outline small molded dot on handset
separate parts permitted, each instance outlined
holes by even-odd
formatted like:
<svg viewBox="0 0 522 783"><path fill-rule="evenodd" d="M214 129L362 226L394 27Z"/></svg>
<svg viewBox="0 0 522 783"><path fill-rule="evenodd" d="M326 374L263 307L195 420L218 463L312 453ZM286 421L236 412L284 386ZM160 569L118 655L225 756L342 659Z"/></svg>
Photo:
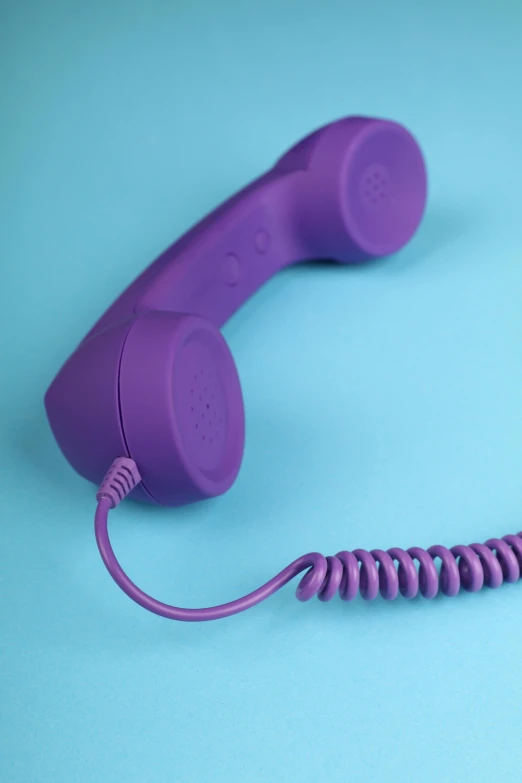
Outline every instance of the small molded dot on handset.
<svg viewBox="0 0 522 783"><path fill-rule="evenodd" d="M265 253L268 249L270 242L270 236L264 229L260 229L255 236L254 240L254 244L256 249L259 253Z"/></svg>
<svg viewBox="0 0 522 783"><path fill-rule="evenodd" d="M231 287L237 285L241 278L241 263L239 257L234 253L228 253L223 260L222 269L222 276L225 283Z"/></svg>

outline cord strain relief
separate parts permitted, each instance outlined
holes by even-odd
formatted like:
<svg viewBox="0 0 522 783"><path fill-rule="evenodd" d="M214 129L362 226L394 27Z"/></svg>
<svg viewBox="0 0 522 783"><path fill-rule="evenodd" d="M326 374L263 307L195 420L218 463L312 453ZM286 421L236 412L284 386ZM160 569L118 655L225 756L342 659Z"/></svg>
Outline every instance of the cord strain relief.
<svg viewBox="0 0 522 783"><path fill-rule="evenodd" d="M104 498L109 499L112 508L119 504L134 488L142 480L136 464L132 459L125 457L120 457L114 460L98 490L96 497L98 501Z"/></svg>

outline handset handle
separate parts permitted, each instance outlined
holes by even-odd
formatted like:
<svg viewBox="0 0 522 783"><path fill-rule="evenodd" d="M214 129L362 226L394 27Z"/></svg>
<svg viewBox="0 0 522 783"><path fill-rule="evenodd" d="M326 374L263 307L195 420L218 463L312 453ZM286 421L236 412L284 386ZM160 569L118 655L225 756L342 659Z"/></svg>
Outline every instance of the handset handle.
<svg viewBox="0 0 522 783"><path fill-rule="evenodd" d="M415 233L424 212L427 189L426 172L422 153L416 141L406 128L392 121L363 117L347 117L325 125L302 139L277 161L276 165L208 215L165 251L126 289L89 332L87 336L148 310L167 310L198 315L206 318L219 327L272 275L285 266L311 258L329 258L344 263L358 262L387 255L401 248Z"/></svg>
<svg viewBox="0 0 522 783"><path fill-rule="evenodd" d="M284 267L305 259L306 250L294 228L292 209L295 202L293 191L298 187L299 171L282 171L271 169L211 212L169 247L132 282L90 330L87 338L113 324L148 310L167 310L203 316L219 327L264 283L274 274Z"/></svg>

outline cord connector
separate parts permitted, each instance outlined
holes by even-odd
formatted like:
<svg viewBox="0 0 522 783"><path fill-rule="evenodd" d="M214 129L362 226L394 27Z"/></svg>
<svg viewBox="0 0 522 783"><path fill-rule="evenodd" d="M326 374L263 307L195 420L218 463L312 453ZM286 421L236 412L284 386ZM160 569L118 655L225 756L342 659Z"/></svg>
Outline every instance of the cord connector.
<svg viewBox="0 0 522 783"><path fill-rule="evenodd" d="M108 471L96 495L98 501L104 498L109 499L112 508L119 504L141 481L141 477L136 464L132 459L124 457L120 457L115 459Z"/></svg>

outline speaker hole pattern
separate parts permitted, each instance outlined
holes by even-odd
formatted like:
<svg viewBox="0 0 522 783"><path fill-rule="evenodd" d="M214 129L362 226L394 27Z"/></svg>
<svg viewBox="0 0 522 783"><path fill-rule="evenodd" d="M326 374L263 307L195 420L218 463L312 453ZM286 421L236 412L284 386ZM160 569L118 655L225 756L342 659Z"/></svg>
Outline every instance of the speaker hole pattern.
<svg viewBox="0 0 522 783"><path fill-rule="evenodd" d="M390 187L388 174L386 170L383 166L376 165L368 167L363 175L361 182L361 198L363 205L369 209L374 210L385 204L389 196Z"/></svg>
<svg viewBox="0 0 522 783"><path fill-rule="evenodd" d="M202 369L192 375L190 394L191 403L190 412L194 425L194 429L202 443L207 443L211 445L219 443L223 429L223 414L222 395L219 388L217 379L212 371Z"/></svg>

